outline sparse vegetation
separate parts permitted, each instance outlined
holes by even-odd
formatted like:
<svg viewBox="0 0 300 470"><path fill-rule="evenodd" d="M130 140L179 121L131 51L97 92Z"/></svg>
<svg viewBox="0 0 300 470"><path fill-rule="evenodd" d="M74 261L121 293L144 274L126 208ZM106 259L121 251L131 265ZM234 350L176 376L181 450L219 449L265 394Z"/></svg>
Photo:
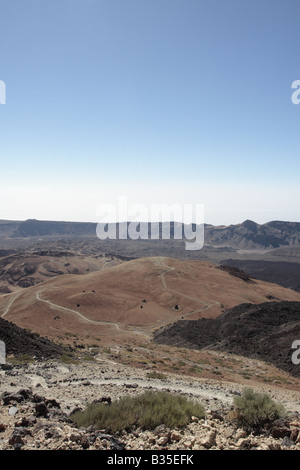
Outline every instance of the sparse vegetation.
<svg viewBox="0 0 300 470"><path fill-rule="evenodd" d="M84 361L91 362L95 362L95 357L93 355L89 354L85 354L79 358L81 359L79 360Z"/></svg>
<svg viewBox="0 0 300 470"><path fill-rule="evenodd" d="M78 335L71 332L66 332L64 333L66 337L77 338L78 338Z"/></svg>
<svg viewBox="0 0 300 470"><path fill-rule="evenodd" d="M219 368L214 368L216 369L212 370L212 373L215 375L222 375L222 372L217 369Z"/></svg>
<svg viewBox="0 0 300 470"><path fill-rule="evenodd" d="M147 378L155 379L159 379L164 380L162 379L167 379L167 376L164 374L160 372L154 371L150 371L152 372L147 373Z"/></svg>
<svg viewBox="0 0 300 470"><path fill-rule="evenodd" d="M70 354L66 353L60 357L60 361L63 363L70 364L77 364L80 362L74 357Z"/></svg>
<svg viewBox="0 0 300 470"><path fill-rule="evenodd" d="M260 432L266 424L284 416L285 412L284 407L280 404L276 403L268 394L255 392L250 388L246 388L242 394L242 395L234 398L235 409L235 416L239 425L248 431Z"/></svg>
<svg viewBox="0 0 300 470"><path fill-rule="evenodd" d="M189 370L191 373L195 373L200 374L203 372L203 368L202 368L199 366L195 364L196 365L191 366Z"/></svg>
<svg viewBox="0 0 300 470"><path fill-rule="evenodd" d="M256 378L259 371L255 362L264 363L269 367L275 367L299 378L299 368L290 360L285 359L290 356L291 345L296 331L300 324L300 301L277 300L259 303L254 305L250 303L242 303L227 310L226 315L220 315L213 319L209 318L173 323L154 334L154 341L158 344L167 344L178 345L178 351L182 351L179 347L183 345L190 349L197 350L212 349L211 360L211 367L217 366L223 371L228 368L228 355L235 355L249 359L247 364L241 364L242 377L246 379ZM280 343L281 354L278 354L278 349L273 347L275 341Z"/></svg>
<svg viewBox="0 0 300 470"><path fill-rule="evenodd" d="M157 392L146 391L145 393L134 397L129 396L125 396L109 405L103 403L91 404L85 410L74 413L71 417L80 427L86 427L93 425L101 429L106 429L111 432L115 433L124 429L129 430L136 426L146 429L153 429L159 425L164 424L168 427L172 428L183 427L188 424L192 416L203 418L205 415L205 411L202 405L189 400L185 397L161 391Z"/></svg>
<svg viewBox="0 0 300 470"><path fill-rule="evenodd" d="M35 360L32 356L25 354L21 354L23 355L12 356L8 358L7 357L7 362L13 365L22 364L27 364L34 363L35 361Z"/></svg>

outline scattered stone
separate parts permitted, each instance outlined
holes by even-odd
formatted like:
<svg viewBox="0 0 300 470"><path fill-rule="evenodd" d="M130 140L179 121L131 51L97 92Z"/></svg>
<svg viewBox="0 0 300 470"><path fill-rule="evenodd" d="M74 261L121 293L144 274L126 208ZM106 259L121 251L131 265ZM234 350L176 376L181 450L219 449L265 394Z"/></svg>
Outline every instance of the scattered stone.
<svg viewBox="0 0 300 470"><path fill-rule="evenodd" d="M168 427L167 429L166 425L163 424L158 426L153 430L155 431L153 431L155 435L163 435L161 434L165 435L169 432Z"/></svg>
<svg viewBox="0 0 300 470"><path fill-rule="evenodd" d="M24 443L24 442L21 436L18 432L14 432L10 438L9 441L9 445L13 446L15 450L17 450L21 449L21 448Z"/></svg>
<svg viewBox="0 0 300 470"><path fill-rule="evenodd" d="M163 446L167 444L168 442L168 438L167 436L163 436L161 437L157 440L157 444L161 446Z"/></svg>
<svg viewBox="0 0 300 470"><path fill-rule="evenodd" d="M34 415L30 415L30 417L29 415L27 419L28 423L28 426L34 426L32 425L36 424L37 421L35 416Z"/></svg>
<svg viewBox="0 0 300 470"><path fill-rule="evenodd" d="M20 389L18 393L20 395L26 400L30 399L32 396L32 391L29 389Z"/></svg>
<svg viewBox="0 0 300 470"><path fill-rule="evenodd" d="M270 434L273 437L278 439L281 438L289 437L291 432L290 425L284 420L277 420L273 423L272 428Z"/></svg>
<svg viewBox="0 0 300 470"><path fill-rule="evenodd" d="M12 403L21 403L23 400L24 402L24 396L19 393L14 393L4 392L1 397L2 399L3 405L8 405Z"/></svg>
<svg viewBox="0 0 300 470"><path fill-rule="evenodd" d="M14 406L13 406L9 408L8 413L10 416L14 416L17 412L18 414L18 408Z"/></svg>
<svg viewBox="0 0 300 470"><path fill-rule="evenodd" d="M87 436L83 435L82 437L81 435L80 441L80 445L81 445L83 449L88 449L90 445L90 444L89 440Z"/></svg>
<svg viewBox="0 0 300 470"><path fill-rule="evenodd" d="M237 440L244 438L247 436L247 432L246 431L242 429L238 429L236 432L236 435L235 436Z"/></svg>
<svg viewBox="0 0 300 470"><path fill-rule="evenodd" d="M268 447L270 451L271 450L282 450L281 445L279 443L275 443L271 442Z"/></svg>
<svg viewBox="0 0 300 470"><path fill-rule="evenodd" d="M216 438L217 432L216 430L212 430L205 438L200 444L204 447L208 449L216 445Z"/></svg>
<svg viewBox="0 0 300 470"><path fill-rule="evenodd" d="M45 403L46 402L39 402L35 404L35 406L36 416L41 417L39 416L46 417L47 417L49 412L49 411Z"/></svg>
<svg viewBox="0 0 300 470"><path fill-rule="evenodd" d="M252 445L252 444L250 439L241 438L237 441L236 445L239 449L240 450L247 450L251 449Z"/></svg>
<svg viewBox="0 0 300 470"><path fill-rule="evenodd" d="M177 442L181 440L181 436L182 437L180 433L176 431L172 431L174 432L171 432L170 439L173 441L177 441Z"/></svg>
<svg viewBox="0 0 300 470"><path fill-rule="evenodd" d="M293 444L293 443L289 438L288 436L285 436L282 441L282 442L281 446L284 447L288 447L288 448L292 446Z"/></svg>

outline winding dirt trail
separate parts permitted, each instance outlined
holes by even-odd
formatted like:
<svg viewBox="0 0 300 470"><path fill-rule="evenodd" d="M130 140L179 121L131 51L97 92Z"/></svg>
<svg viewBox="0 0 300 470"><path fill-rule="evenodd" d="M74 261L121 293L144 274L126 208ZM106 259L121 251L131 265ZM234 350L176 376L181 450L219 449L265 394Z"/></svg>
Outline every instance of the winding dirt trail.
<svg viewBox="0 0 300 470"><path fill-rule="evenodd" d="M11 294L13 296L11 300L9 302L1 316L3 318L8 314L10 309L12 305L15 301L20 295L23 292L19 292Z"/></svg>
<svg viewBox="0 0 300 470"><path fill-rule="evenodd" d="M148 334L142 331L137 330L127 329L120 328L119 324L114 322L102 321L92 320L75 310L55 304L52 302L41 298L40 296L40 292L36 292L36 299L41 302L43 302L47 304L56 309L59 309L74 314L78 316L83 320L90 323L100 325L107 326L111 326L122 332L130 333L134 333L139 335L143 335L149 338Z"/></svg>
<svg viewBox="0 0 300 470"><path fill-rule="evenodd" d="M113 327L119 331L126 333L133 333L137 335L143 336L150 340L151 336L151 331L170 322L158 322L146 331L144 329L132 327L133 328L127 327L122 328L118 323L114 322L92 320L81 313L75 310L54 303L48 300L41 298L41 293L39 290L36 294L36 299L49 305L53 308L65 311L79 317L84 321L97 325L109 326ZM164 269L159 275L164 289L169 292L184 297L202 305L200 308L189 312L183 315L179 315L174 318L175 321L206 310L220 304L216 302L209 304L198 298L190 296L175 289L171 289L167 284L166 275L170 272L176 269L176 268L167 265L164 257L159 257L152 260L154 264Z"/></svg>
<svg viewBox="0 0 300 470"><path fill-rule="evenodd" d="M161 274L160 272L160 276L163 286L167 291L181 296L199 303L203 306L198 309L189 312L183 315L180 315L177 317L182 319L196 313L199 313L215 306L220 306L220 302L216 302L209 304L198 298L190 296L179 291L178 290L169 288L166 281L166 274L176 269L176 268L169 266L165 264L165 258L161 257L153 260L153 263L161 267L165 268Z"/></svg>
<svg viewBox="0 0 300 470"><path fill-rule="evenodd" d="M42 290L40 290L35 293L35 297L37 301L42 302L48 305L53 309L67 312L77 316L83 321L91 324L107 326L114 328L120 332L134 334L151 340L153 330L157 329L170 323L170 321L156 321L156 323L150 326L144 328L126 325L122 326L119 323L111 321L107 321L93 320L76 310L57 304L49 300L41 298ZM208 303L196 297L187 294L176 289L171 288L168 286L166 276L169 273L177 269L176 268L168 265L165 257L159 257L151 259L154 265L158 266L161 271L159 275L164 290L168 292L193 301L199 303L199 308L183 314L176 315L173 319L173 321L186 318L197 313L199 313L219 305L219 302ZM1 316L4 317L10 313L13 304L23 291L19 291L19 292L11 294L12 296ZM108 267L106 263L101 269Z"/></svg>

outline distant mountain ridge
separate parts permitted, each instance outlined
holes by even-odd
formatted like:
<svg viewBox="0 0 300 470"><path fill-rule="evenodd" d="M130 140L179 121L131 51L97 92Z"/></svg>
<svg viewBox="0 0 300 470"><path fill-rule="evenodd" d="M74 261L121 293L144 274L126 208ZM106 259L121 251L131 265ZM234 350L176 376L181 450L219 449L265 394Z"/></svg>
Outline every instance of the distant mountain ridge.
<svg viewBox="0 0 300 470"><path fill-rule="evenodd" d="M231 247L243 249L258 249L277 248L287 246L300 246L300 222L273 221L263 224L259 224L251 220L247 220L239 224L224 226L216 226L205 224L204 239L205 237L205 246ZM97 238L96 231L97 223L87 222L42 221L40 220L31 219L24 221L14 221L0 220L0 238L7 238L50 237L73 238L88 237ZM170 222L170 235L173 239L176 222ZM149 240L150 238L150 223L149 225Z"/></svg>
<svg viewBox="0 0 300 470"><path fill-rule="evenodd" d="M0 221L0 237L24 238L29 237L53 237L57 236L68 237L77 237L96 236L96 223L54 221L42 221L34 219L29 219L24 221Z"/></svg>
<svg viewBox="0 0 300 470"><path fill-rule="evenodd" d="M282 246L300 246L300 222L295 222L273 221L261 225L249 220L247 220L240 224L221 227L219 227L208 225L205 228L205 236L206 244L221 246L227 246L238 247L248 249L254 249L258 247L267 248L278 248Z"/></svg>

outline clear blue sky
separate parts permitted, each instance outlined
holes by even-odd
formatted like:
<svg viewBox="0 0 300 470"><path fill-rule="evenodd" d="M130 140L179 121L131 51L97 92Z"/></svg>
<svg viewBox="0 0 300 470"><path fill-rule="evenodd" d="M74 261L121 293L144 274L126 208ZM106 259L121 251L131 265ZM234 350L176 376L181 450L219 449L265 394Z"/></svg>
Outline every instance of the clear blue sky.
<svg viewBox="0 0 300 470"><path fill-rule="evenodd" d="M97 221L97 206L125 195L133 202L202 203L205 207L205 222L216 224L239 223L248 218L261 223L276 219L300 221L300 105L291 104L292 82L300 79L300 0L0 0L0 79L6 83L6 105L0 105L0 153L1 163L0 218Z"/></svg>

